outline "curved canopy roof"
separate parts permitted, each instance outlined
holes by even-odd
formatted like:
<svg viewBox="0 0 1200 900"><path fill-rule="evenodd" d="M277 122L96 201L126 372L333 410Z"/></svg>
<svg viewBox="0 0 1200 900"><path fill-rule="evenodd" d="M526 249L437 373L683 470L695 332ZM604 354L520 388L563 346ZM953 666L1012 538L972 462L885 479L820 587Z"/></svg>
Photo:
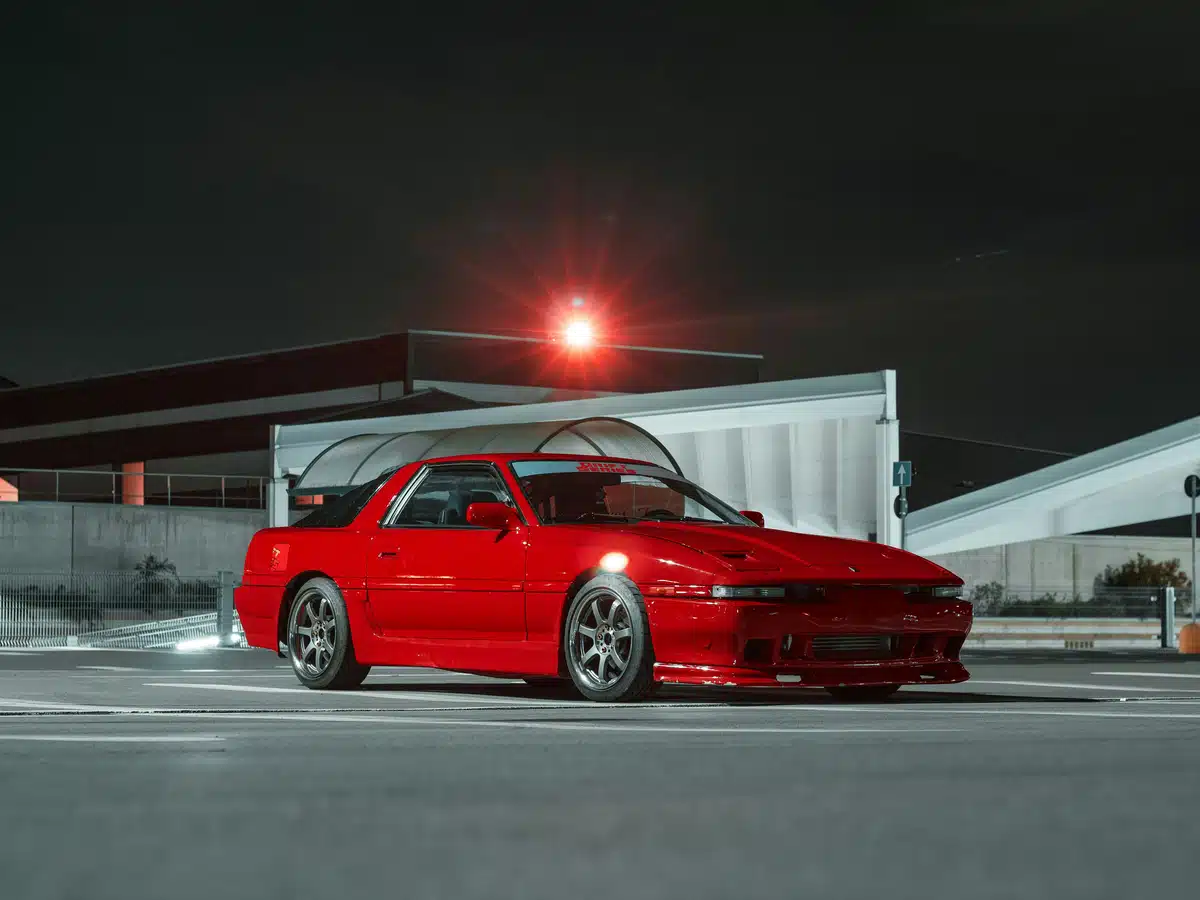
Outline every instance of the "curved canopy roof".
<svg viewBox="0 0 1200 900"><path fill-rule="evenodd" d="M475 453L561 453L619 457L645 460L683 473L674 458L658 439L640 427L621 419L605 417L592 417L574 420L475 426L456 429L360 434L347 437L329 446L308 465L291 491L293 495L338 494L371 480L384 472L419 460Z"/></svg>

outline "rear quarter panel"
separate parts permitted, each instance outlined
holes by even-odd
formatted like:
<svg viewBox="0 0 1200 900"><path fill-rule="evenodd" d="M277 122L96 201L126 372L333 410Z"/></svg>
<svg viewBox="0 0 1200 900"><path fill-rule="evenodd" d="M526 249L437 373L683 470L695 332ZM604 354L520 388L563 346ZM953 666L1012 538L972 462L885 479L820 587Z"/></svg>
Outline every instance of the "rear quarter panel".
<svg viewBox="0 0 1200 900"><path fill-rule="evenodd" d="M365 581L365 555L366 536L356 529L282 528L259 531L252 539L247 552L241 585L235 593L237 611L249 645L273 649L277 647L277 623L284 597L289 585L315 575L323 575L335 581L347 599L348 606L360 607Z"/></svg>

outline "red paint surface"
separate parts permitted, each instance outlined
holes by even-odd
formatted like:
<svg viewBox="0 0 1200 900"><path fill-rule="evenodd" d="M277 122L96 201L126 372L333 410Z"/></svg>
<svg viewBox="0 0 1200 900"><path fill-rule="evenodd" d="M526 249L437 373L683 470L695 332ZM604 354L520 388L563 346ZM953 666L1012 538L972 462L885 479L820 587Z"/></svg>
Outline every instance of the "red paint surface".
<svg viewBox="0 0 1200 900"><path fill-rule="evenodd" d="M540 525L512 477L507 464L530 454L455 457L454 460L496 462L517 502L521 521L502 528L424 526L385 528L379 525L390 502L425 462L404 467L371 499L353 524L341 529L287 528L262 530L252 539L236 604L249 644L276 650L282 613L291 591L310 577L323 574L338 583L346 600L359 661L375 665L419 665L493 674L559 674L562 619L570 590L592 577L603 554L618 550L629 558L625 573L645 595L659 680L684 683L777 686L894 683L955 683L969 677L956 655L971 625L971 604L906 596L896 585L962 584L951 572L912 554L879 544L741 526L651 522L634 525ZM812 638L833 635L888 635L893 648L888 659L830 659L813 649ZM713 585L805 584L825 587L821 600L717 600L705 596ZM594 465L596 457L562 457ZM618 466L631 461L603 460L599 464Z"/></svg>

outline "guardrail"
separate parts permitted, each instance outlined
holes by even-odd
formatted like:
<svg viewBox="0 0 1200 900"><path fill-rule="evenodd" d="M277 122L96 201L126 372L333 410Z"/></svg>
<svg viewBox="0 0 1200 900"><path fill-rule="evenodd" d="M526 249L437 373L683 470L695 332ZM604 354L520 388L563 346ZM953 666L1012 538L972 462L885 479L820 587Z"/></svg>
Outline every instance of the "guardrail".
<svg viewBox="0 0 1200 900"><path fill-rule="evenodd" d="M265 508L267 478L262 476L195 473L130 472L102 470L8 468L0 467L0 477L7 486L3 492L17 502L69 502L258 509Z"/></svg>
<svg viewBox="0 0 1200 900"><path fill-rule="evenodd" d="M234 583L231 573L219 573L214 577L180 577L167 573L134 571L106 573L0 573L0 646L95 646L152 647L169 645L174 634L174 643L211 634L227 637L237 633L232 598Z"/></svg>
<svg viewBox="0 0 1200 900"><path fill-rule="evenodd" d="M1096 584L1083 594L1049 590L1011 589L998 582L968 585L965 595L972 603L977 617L1075 619L1158 619L1161 615L1161 589L1154 587L1120 587ZM1186 586L1176 586L1175 591L1176 604L1175 610L1176 618L1191 614L1191 589Z"/></svg>
<svg viewBox="0 0 1200 900"><path fill-rule="evenodd" d="M1041 617L976 617L965 646L971 648L1117 649L1148 649L1161 647L1161 622L1157 619L1114 618L1056 619ZM1178 647L1178 629L1174 644Z"/></svg>

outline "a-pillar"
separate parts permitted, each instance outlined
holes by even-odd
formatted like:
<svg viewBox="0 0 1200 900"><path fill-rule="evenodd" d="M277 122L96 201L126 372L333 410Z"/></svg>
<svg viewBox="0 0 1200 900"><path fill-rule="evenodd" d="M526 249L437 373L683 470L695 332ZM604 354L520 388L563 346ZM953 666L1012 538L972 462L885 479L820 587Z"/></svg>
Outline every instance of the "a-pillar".
<svg viewBox="0 0 1200 900"><path fill-rule="evenodd" d="M144 505L145 499L144 478L145 462L122 463L122 485L121 489L122 505Z"/></svg>

